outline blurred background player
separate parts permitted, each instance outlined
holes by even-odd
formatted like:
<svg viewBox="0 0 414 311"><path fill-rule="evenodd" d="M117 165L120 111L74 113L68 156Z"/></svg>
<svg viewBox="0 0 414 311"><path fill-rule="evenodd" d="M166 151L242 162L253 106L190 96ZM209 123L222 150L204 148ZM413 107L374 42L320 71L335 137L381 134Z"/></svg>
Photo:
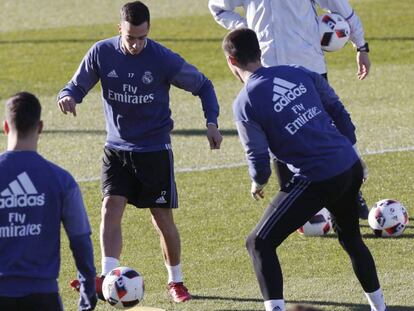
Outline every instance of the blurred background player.
<svg viewBox="0 0 414 311"><path fill-rule="evenodd" d="M257 35L262 53L262 64L266 67L280 65L296 64L326 76L327 69L323 51L321 47L317 11L317 6L343 16L349 24L351 30L350 39L357 51L356 59L358 68L357 77L362 80L368 75L370 66L368 45L364 38L364 32L362 24L347 0L294 0L286 1L278 0L274 1L256 0L209 0L209 8L217 23L229 30L247 27L255 31ZM239 13L234 10L238 7L243 7L246 17L242 17Z"/></svg>
<svg viewBox="0 0 414 311"><path fill-rule="evenodd" d="M317 4L323 9L338 13L346 19L350 26L350 39L357 50L356 58L358 69L357 76L362 81L368 74L370 69L369 50L368 45L364 38L364 32L362 24L347 0L291 0L287 1L279 0L274 1L256 0L209 0L209 8L216 21L222 26L229 30L247 27L255 31L258 37L262 55L262 64L266 67L280 65L296 64L318 73L327 78L327 68L323 51L321 47L317 11ZM280 185L286 183L293 175L291 171L285 164L275 161L274 166L277 173ZM360 206L359 215L361 219L368 219L368 207L360 192L358 199ZM237 7L243 7L246 17L242 17L236 10Z"/></svg>
<svg viewBox="0 0 414 311"><path fill-rule="evenodd" d="M140 1L126 3L122 8L119 29L120 35L98 42L89 50L72 79L58 95L58 104L63 113L73 113L76 117L76 104L81 102L91 88L100 80L106 120L107 139L105 144L102 171L102 188L103 196L101 228L100 238L102 255L102 272L103 276L119 265L122 246L121 221L126 204L129 203L139 208L150 208L153 224L159 234L166 267L168 271L168 290L174 301L179 303L192 298L184 284L180 262L181 246L179 234L173 219L172 209L179 207L174 172L170 133L173 127L169 105L169 90L171 84L200 97L206 120L207 134L211 149L219 149L222 139L217 126L219 107L212 83L201 73L178 55L154 41L147 38L150 26L150 14L148 8ZM98 295L102 294L97 286Z"/></svg>
<svg viewBox="0 0 414 311"><path fill-rule="evenodd" d="M269 149L273 156L286 163L290 163L299 170L288 183L282 185L281 189L265 211L257 225L247 238L246 244L265 303L266 311L285 311L282 272L275 249L293 232L302 225L324 206L331 212L336 221L338 240L350 257L354 271L365 293L373 311L382 311L386 309L375 266L374 259L362 239L359 227L357 196L364 177L363 165L353 147L356 141L355 130L349 115L333 90L322 76L299 66L279 66L266 68L262 66L260 59L261 53L255 31L245 28L233 31L224 38L223 48L230 70L245 85L234 102L233 111L240 139L245 149L252 181L251 194L255 199L264 198L264 188L271 174L269 159ZM283 97L278 97L274 90L275 85L289 85L294 96L287 100Z"/></svg>
<svg viewBox="0 0 414 311"><path fill-rule="evenodd" d="M90 238L91 230L79 187L69 173L45 159L37 153L38 139L43 127L41 117L41 106L37 98L29 93L21 92L10 98L6 104L6 116L3 127L8 142L7 151L0 155L0 310L5 311L53 311L64 310L59 296L57 280L60 266L60 231L62 222L69 239L70 247L79 273L80 285L80 297L78 310L93 310L96 304L95 279L96 273L94 265L92 243Z"/></svg>

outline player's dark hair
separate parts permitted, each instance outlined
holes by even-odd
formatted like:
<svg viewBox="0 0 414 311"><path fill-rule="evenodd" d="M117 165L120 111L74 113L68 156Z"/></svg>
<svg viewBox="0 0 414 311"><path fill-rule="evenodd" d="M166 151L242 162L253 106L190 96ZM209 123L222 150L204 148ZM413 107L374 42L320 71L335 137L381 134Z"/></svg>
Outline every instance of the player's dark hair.
<svg viewBox="0 0 414 311"><path fill-rule="evenodd" d="M39 100L33 94L26 92L19 92L7 100L6 105L6 119L11 126L15 128L19 137L24 137L36 128L40 121L41 113L41 106Z"/></svg>
<svg viewBox="0 0 414 311"><path fill-rule="evenodd" d="M134 26L138 26L144 23L144 22L148 22L149 25L150 23L150 13L148 7L140 1L136 1L127 3L121 8L120 13L121 21L125 21L130 23L134 25Z"/></svg>
<svg viewBox="0 0 414 311"><path fill-rule="evenodd" d="M246 65L251 62L256 62L260 59L261 55L261 51L259 45L257 37L254 31L247 28L240 29L234 30L227 34L223 40L222 47L225 52L229 55L237 59L238 62L242 65Z"/></svg>

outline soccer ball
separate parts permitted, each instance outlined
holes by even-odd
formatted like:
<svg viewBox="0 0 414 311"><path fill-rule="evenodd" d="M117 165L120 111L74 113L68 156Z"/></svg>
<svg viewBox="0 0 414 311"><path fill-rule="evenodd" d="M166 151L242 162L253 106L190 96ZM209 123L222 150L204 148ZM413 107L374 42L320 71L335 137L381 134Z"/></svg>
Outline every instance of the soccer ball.
<svg viewBox="0 0 414 311"><path fill-rule="evenodd" d="M347 21L340 15L336 13L330 13L319 16L319 26L320 40L322 49L329 52L336 51L340 49L348 42L350 35L350 27Z"/></svg>
<svg viewBox="0 0 414 311"><path fill-rule="evenodd" d="M332 224L330 212L325 208L323 208L301 227L296 230L300 233L306 236L321 236L325 235L329 232L332 227Z"/></svg>
<svg viewBox="0 0 414 311"><path fill-rule="evenodd" d="M128 267L119 267L112 270L105 276L102 287L103 296L108 303L118 309L128 309L138 304L143 299L144 293L144 282L142 276L136 271Z"/></svg>
<svg viewBox="0 0 414 311"><path fill-rule="evenodd" d="M399 201L395 200L388 199L384 199L377 202L370 211L368 218L368 222L375 235L378 237L393 237L401 235L404 231L409 221L408 213L403 205Z"/></svg>

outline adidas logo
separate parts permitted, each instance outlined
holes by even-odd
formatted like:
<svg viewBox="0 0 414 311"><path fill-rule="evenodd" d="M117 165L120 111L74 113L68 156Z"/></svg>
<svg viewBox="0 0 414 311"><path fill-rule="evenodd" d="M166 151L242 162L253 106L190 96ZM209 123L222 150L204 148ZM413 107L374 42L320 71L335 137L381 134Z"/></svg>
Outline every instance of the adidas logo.
<svg viewBox="0 0 414 311"><path fill-rule="evenodd" d="M43 206L45 203L45 194L39 194L27 173L23 172L24 173L19 174L15 180L11 182L7 188L0 192L0 209L5 208L24 207Z"/></svg>
<svg viewBox="0 0 414 311"><path fill-rule="evenodd" d="M167 203L166 198L165 200L164 196L161 196L154 202L158 204L163 204Z"/></svg>
<svg viewBox="0 0 414 311"><path fill-rule="evenodd" d="M290 103L294 100L307 92L307 90L303 84L298 85L282 79L275 77L273 81L274 85L273 90L273 102L275 102L274 109L276 112L280 112Z"/></svg>
<svg viewBox="0 0 414 311"><path fill-rule="evenodd" d="M113 70L107 74L107 77L112 78L118 78L118 76L115 70Z"/></svg>

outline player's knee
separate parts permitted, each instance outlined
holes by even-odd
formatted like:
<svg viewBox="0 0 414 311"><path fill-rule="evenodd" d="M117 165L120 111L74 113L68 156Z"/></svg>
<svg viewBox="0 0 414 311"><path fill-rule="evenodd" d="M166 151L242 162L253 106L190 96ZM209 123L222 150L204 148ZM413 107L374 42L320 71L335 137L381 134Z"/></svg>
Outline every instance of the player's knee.
<svg viewBox="0 0 414 311"><path fill-rule="evenodd" d="M160 233L168 232L172 230L175 230L175 226L171 210L167 210L163 211L159 210L157 211L152 211L152 222L156 230Z"/></svg>
<svg viewBox="0 0 414 311"><path fill-rule="evenodd" d="M110 226L116 226L120 225L123 213L125 207L126 201L111 197L106 197L103 202L101 210L101 216L103 225Z"/></svg>
<svg viewBox="0 0 414 311"><path fill-rule="evenodd" d="M345 251L349 254L352 255L357 253L365 249L365 245L361 237L359 236L339 236L338 234L338 239L340 244Z"/></svg>
<svg viewBox="0 0 414 311"><path fill-rule="evenodd" d="M272 247L267 241L262 239L257 236L255 232L251 232L253 233L250 233L246 240L245 244L248 251L251 254L255 252L260 252L269 248Z"/></svg>

